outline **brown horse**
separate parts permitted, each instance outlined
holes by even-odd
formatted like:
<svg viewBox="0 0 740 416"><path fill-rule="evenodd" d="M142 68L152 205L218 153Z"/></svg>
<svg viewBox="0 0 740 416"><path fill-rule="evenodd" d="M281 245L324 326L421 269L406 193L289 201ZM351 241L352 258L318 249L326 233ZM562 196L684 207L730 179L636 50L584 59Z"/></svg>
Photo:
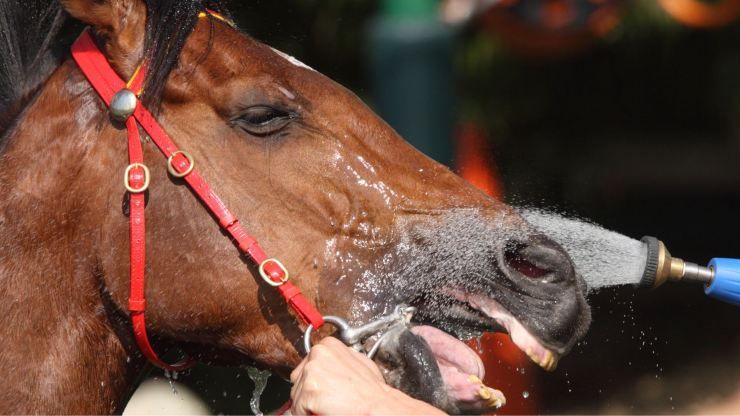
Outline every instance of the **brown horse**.
<svg viewBox="0 0 740 416"><path fill-rule="evenodd" d="M533 229L510 208L479 193L447 169L414 150L350 92L297 61L254 40L214 17L198 18L204 7L224 11L216 1L134 0L62 0L37 9L36 2L4 1L1 33L9 47L2 58L6 103L0 170L0 300L0 375L5 381L0 392L0 413L105 413L122 411L128 391L146 364L133 341L128 316L128 222L121 176L127 164L125 130L111 121L106 108L68 54L59 54L52 39L65 12L89 25L114 69L127 80L143 59L151 65L143 99L175 142L194 156L199 170L263 246L287 264L295 282L323 313L344 317L354 323L363 323L404 303L418 307L412 327L387 344L377 359L391 384L449 411L484 411L494 404L491 392L470 375L482 377L482 368L465 345L438 329L463 338L480 331L508 331L515 342L542 366L550 369L584 332L591 316L583 295L584 286L563 249ZM201 361L262 365L284 374L301 360L302 327L283 301L249 266L182 182L168 176L165 164L151 142L142 141L152 178L147 207L147 319L158 352L175 344ZM33 12L49 33L39 37L23 14ZM36 38L35 51L13 49Z"/></svg>

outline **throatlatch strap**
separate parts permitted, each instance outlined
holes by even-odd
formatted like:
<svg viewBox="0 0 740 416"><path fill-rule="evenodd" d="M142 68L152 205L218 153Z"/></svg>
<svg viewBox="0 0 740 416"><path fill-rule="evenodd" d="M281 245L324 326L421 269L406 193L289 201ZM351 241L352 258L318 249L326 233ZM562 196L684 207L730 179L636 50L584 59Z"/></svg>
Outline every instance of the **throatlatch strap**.
<svg viewBox="0 0 740 416"><path fill-rule="evenodd" d="M130 242L130 289L129 308L136 342L143 354L153 363L159 367L171 371L182 371L194 365L194 361L189 357L175 364L169 364L161 360L153 349L148 339L146 329L144 312L146 307L145 295L145 194L143 190L140 192L129 192ZM148 180L143 161L143 153L136 119L130 118L125 122L128 134L129 166L127 179L131 188L146 190Z"/></svg>
<svg viewBox="0 0 740 416"><path fill-rule="evenodd" d="M230 234L239 249L254 261L274 284L287 303L305 324L312 324L316 329L324 325L323 317L301 292L299 288L286 279L286 272L279 263L270 259L255 239L248 234L222 201L192 165L193 161L187 153L180 151L149 111L138 101L133 116L126 121L129 145L128 185L135 190L146 188L148 172L144 165L137 121L167 159L172 173L182 177L187 183L192 191L218 220L220 226ZM164 369L178 371L191 364L189 361L170 365L159 359L148 341L144 319L145 304L144 287L145 249L144 192L134 192L130 191L130 230L131 282L129 306L137 343L146 357L154 364ZM72 56L90 83L108 107L116 93L127 87L136 92L140 92L146 73L146 65L142 65L128 84L118 76L96 44L88 30L85 30L72 46Z"/></svg>

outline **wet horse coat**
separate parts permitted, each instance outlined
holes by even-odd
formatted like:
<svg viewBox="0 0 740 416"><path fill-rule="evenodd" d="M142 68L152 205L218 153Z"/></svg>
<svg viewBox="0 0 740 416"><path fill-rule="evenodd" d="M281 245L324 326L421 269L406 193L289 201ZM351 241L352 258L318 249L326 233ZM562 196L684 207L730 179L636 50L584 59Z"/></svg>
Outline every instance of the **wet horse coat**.
<svg viewBox="0 0 740 416"><path fill-rule="evenodd" d="M217 2L153 0L62 1L67 12L91 26L112 67L126 80L144 58L153 63L144 99L177 145L193 154L202 173L264 247L284 261L297 283L322 312L364 322L404 302L419 307L418 327L398 335L397 349L387 349L379 360L390 382L449 411L488 409L485 397L469 396L482 386L451 385L467 374L465 364L443 366L436 343L461 348L434 326L463 337L480 330L504 330L541 365L548 367L574 344L589 322L582 285L565 253L506 206L479 193L453 173L414 150L353 95L330 80L213 18L197 19L204 7L218 8ZM0 169L0 222L2 226L0 262L0 298L4 335L0 341L1 375L13 382L0 392L0 411L7 413L103 413L121 411L130 387L145 364L132 339L128 313L128 226L121 177L127 164L125 131L110 120L107 110L73 62L65 58L48 77L12 103L23 110L5 132ZM224 236L182 183L170 177L154 146L145 138L142 143L152 176L147 208L147 329L158 337L157 350L176 344L205 362L254 363L285 372L300 361L301 325ZM427 378L432 391L414 391L409 381ZM429 357L430 366L414 365L413 354Z"/></svg>

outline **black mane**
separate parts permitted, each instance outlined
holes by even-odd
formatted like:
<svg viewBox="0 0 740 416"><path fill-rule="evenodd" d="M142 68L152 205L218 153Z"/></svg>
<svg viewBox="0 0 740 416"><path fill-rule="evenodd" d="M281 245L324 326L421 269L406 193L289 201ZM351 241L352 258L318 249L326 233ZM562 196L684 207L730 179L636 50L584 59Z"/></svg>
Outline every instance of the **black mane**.
<svg viewBox="0 0 740 416"><path fill-rule="evenodd" d="M59 59L52 53L54 41L65 19L65 15L58 1L18 0L0 0L0 135L4 132L39 86L44 83L46 79L59 63Z"/></svg>
<svg viewBox="0 0 740 416"><path fill-rule="evenodd" d="M170 73L177 62L185 42L197 22L199 13L207 9L228 16L228 12L220 0L146 0L148 12L145 47L146 51L146 59L149 64L149 70L144 87L143 102L153 110L158 106L165 85Z"/></svg>
<svg viewBox="0 0 740 416"><path fill-rule="evenodd" d="M82 28L79 24L65 24L67 16L58 0L0 0L0 138L2 136L35 93L57 66L68 57L68 47ZM227 13L220 0L146 0L148 12L145 40L146 58L150 64L142 100L155 111L158 105L168 77L177 61L184 44L196 23L200 12L207 9L222 13Z"/></svg>

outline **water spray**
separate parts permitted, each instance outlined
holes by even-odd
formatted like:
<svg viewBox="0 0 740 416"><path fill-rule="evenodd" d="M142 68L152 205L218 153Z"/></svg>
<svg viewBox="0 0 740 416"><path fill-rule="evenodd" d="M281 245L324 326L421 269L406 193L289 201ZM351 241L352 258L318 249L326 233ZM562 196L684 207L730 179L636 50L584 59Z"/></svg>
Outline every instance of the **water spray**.
<svg viewBox="0 0 740 416"><path fill-rule="evenodd" d="M575 218L566 217L555 213L537 209L523 209L519 212L531 224L541 232L559 243L569 254L574 263L576 271L581 275L588 286L589 290L618 285L634 285L651 288L656 288L668 281L692 282L703 285L707 295L740 307L740 259L714 258L706 267L674 257L669 252L663 242L654 237L643 237L640 241L606 229L596 224Z"/></svg>
<svg viewBox="0 0 740 416"><path fill-rule="evenodd" d="M706 267L671 256L664 243L655 237L645 236L640 240L645 244L647 251L647 258L643 274L640 283L641 287L656 288L668 281L703 283L705 293L709 296L740 307L740 259L718 258L712 259Z"/></svg>

